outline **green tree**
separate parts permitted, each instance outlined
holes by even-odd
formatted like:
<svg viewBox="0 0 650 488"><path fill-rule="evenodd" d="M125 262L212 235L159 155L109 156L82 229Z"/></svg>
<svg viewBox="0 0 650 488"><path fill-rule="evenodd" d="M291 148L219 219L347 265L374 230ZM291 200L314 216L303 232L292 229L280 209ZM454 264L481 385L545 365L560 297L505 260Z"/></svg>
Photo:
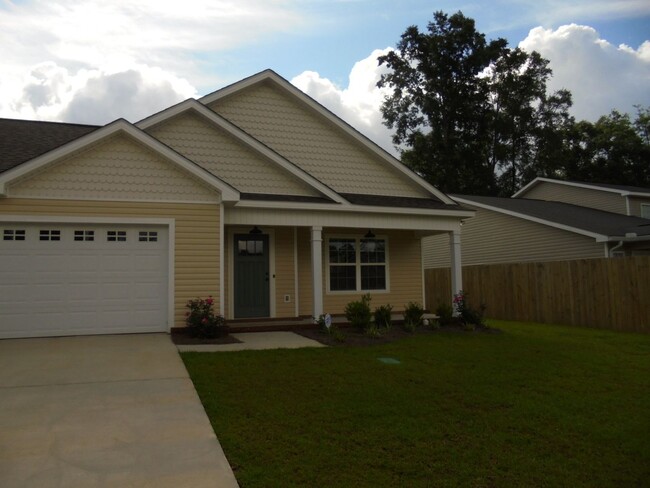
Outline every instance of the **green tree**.
<svg viewBox="0 0 650 488"><path fill-rule="evenodd" d="M391 70L380 78L378 86L392 88L393 92L383 103L382 111L386 126L395 129L393 143L403 147L402 161L431 183L448 192L491 193L496 191L495 174L489 164L488 141L490 137L490 107L489 102L490 80L481 74L501 56L507 44L503 38L487 42L484 35L476 31L474 21L459 12L450 16L436 11L433 22L428 23L427 33L423 33L415 26L409 27L401 37L396 50L378 58L380 66L384 64Z"/></svg>

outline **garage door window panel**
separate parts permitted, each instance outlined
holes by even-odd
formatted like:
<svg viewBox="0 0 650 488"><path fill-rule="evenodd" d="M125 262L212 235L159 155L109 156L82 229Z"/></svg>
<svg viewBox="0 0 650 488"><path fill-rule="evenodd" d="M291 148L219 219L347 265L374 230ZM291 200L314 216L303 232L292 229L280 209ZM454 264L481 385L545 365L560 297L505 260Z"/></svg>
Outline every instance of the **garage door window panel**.
<svg viewBox="0 0 650 488"><path fill-rule="evenodd" d="M74 233L74 240L77 241L94 241L94 231L92 230L75 230Z"/></svg>
<svg viewBox="0 0 650 488"><path fill-rule="evenodd" d="M126 231L121 231L109 230L111 231L107 231L107 241L110 242L126 242L127 240L127 235Z"/></svg>
<svg viewBox="0 0 650 488"><path fill-rule="evenodd" d="M42 241L60 241L61 239L61 231L59 230L47 230L41 229L39 232L39 240Z"/></svg>
<svg viewBox="0 0 650 488"><path fill-rule="evenodd" d="M24 229L5 229L3 232L3 240L8 241L24 241L26 237L26 233Z"/></svg>

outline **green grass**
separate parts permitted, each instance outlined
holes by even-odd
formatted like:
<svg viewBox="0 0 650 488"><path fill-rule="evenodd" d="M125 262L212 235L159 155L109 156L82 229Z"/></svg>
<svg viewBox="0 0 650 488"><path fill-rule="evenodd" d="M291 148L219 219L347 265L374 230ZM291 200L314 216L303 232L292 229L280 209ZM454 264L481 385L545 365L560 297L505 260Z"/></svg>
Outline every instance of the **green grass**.
<svg viewBox="0 0 650 488"><path fill-rule="evenodd" d="M445 333L414 337L383 346L214 353L186 353L182 355L216 433L242 487L335 486L487 486L648 486L650 475L650 336L557 326L492 321L503 334ZM401 364L383 364L379 357L397 358Z"/></svg>

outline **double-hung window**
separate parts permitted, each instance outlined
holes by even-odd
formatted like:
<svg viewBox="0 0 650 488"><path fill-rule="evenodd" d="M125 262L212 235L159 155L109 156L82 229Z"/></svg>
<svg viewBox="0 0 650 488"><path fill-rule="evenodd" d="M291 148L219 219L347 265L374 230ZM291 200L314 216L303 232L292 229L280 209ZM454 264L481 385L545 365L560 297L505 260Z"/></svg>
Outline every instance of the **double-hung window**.
<svg viewBox="0 0 650 488"><path fill-rule="evenodd" d="M387 252L386 239L378 238L333 237L328 239L328 291L360 291L387 290Z"/></svg>

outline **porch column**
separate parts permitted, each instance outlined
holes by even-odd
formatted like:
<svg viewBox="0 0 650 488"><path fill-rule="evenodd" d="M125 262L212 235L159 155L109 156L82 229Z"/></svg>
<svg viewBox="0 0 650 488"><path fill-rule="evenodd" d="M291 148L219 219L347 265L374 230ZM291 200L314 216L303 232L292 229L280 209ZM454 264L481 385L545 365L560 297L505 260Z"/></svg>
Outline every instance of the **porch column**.
<svg viewBox="0 0 650 488"><path fill-rule="evenodd" d="M323 314L322 260L322 226L313 226L311 229L311 247L312 269L313 311L312 309L312 314L316 319Z"/></svg>
<svg viewBox="0 0 650 488"><path fill-rule="evenodd" d="M460 230L455 230L450 233L450 245L451 267L451 281L452 301L454 295L458 293L463 288L462 281L461 247Z"/></svg>

